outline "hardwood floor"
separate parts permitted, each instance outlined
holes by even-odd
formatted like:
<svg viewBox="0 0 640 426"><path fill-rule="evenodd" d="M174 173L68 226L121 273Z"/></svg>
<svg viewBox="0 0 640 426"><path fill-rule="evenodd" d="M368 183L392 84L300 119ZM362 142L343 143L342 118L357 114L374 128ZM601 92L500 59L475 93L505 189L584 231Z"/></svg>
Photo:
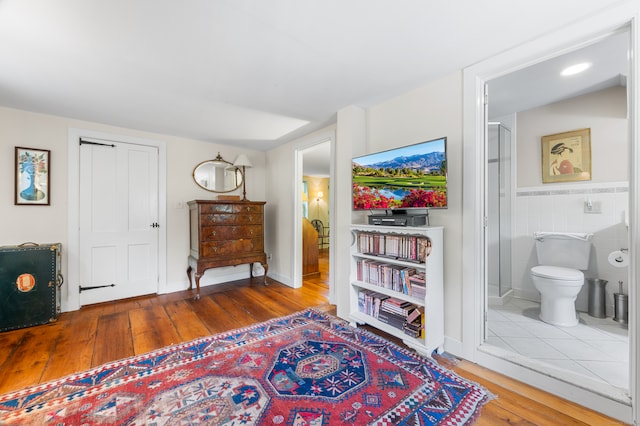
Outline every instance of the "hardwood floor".
<svg viewBox="0 0 640 426"><path fill-rule="evenodd" d="M169 345L244 326L313 307L335 314L335 306L328 304L328 248L321 251L320 274L304 281L302 289L293 289L272 280L270 286L264 287L261 277L201 288L201 300L193 300L194 291L182 291L166 295L150 296L84 307L78 311L61 314L57 323L0 333L0 393L9 392L98 366L104 363L143 353ZM484 406L477 425L612 425L621 423L595 412L463 360L454 364L444 357L438 357L438 362L459 374L484 386L497 397Z"/></svg>

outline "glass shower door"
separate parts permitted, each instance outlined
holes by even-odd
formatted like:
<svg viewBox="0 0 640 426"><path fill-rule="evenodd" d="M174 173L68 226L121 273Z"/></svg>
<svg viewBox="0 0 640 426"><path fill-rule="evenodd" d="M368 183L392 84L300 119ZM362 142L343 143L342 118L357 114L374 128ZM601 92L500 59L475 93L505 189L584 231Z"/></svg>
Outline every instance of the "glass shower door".
<svg viewBox="0 0 640 426"><path fill-rule="evenodd" d="M512 208L512 175L511 169L512 154L511 131L500 123L489 123L488 132L488 195L487 199L488 205L487 240L488 294L490 303L501 300L512 289L511 268Z"/></svg>

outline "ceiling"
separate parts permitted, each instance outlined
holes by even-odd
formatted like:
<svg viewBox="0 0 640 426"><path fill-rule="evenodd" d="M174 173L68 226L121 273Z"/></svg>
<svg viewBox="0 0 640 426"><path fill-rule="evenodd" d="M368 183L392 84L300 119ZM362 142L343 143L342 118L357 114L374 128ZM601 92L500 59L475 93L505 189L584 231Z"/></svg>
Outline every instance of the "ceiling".
<svg viewBox="0 0 640 426"><path fill-rule="evenodd" d="M622 31L585 46L510 73L489 81L488 95L489 120L497 119L511 113L519 112L615 86L625 86L629 67L628 63L629 31ZM592 64L586 71L572 76L562 76L561 71L567 67L581 63Z"/></svg>
<svg viewBox="0 0 640 426"><path fill-rule="evenodd" d="M336 111L348 105L367 106L398 95L597 12L619 0L483 0L404 0L400 3L392 0L188 0L0 0L0 105L146 131L250 148L264 152L335 121Z"/></svg>
<svg viewBox="0 0 640 426"><path fill-rule="evenodd" d="M303 156L303 175L325 178L330 177L330 163L331 147L330 142L323 142L306 149L302 152Z"/></svg>
<svg viewBox="0 0 640 426"><path fill-rule="evenodd" d="M489 121L499 120L510 114L527 110L615 86L626 86L628 70L628 48L629 31L622 31L612 35L607 36L588 45L556 56L489 81L488 86L489 99L488 108ZM303 173L310 176L329 177L330 149L329 143L323 143L304 151L303 164ZM587 62L592 66L584 72L573 76L563 77L560 72L568 66Z"/></svg>

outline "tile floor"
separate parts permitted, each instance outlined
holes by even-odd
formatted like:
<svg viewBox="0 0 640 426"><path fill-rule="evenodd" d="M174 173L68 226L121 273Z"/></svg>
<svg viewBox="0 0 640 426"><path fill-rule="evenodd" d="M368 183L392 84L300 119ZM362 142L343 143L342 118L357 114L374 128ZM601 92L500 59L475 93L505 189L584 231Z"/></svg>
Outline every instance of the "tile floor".
<svg viewBox="0 0 640 426"><path fill-rule="evenodd" d="M559 327L542 322L538 317L540 309L539 303L518 299L512 299L505 304L498 306L489 306L488 319L488 336L487 343L518 354L604 382L622 389L629 389L629 362L628 358L629 348L628 329L622 326L611 318L602 319L591 317L587 313L579 312L580 322L576 327Z"/></svg>

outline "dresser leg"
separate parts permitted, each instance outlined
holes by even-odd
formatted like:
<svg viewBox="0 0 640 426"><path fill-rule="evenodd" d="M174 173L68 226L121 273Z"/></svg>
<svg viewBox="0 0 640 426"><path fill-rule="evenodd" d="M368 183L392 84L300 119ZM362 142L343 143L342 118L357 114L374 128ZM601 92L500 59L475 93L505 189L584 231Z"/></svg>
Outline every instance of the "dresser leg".
<svg viewBox="0 0 640 426"><path fill-rule="evenodd" d="M187 274L189 282L189 290L193 289L192 288L192 274L191 276L192 271L192 267L190 265L187 269Z"/></svg>
<svg viewBox="0 0 640 426"><path fill-rule="evenodd" d="M267 286L269 285L267 281L268 264L266 263L261 263L264 269L264 279L263 283L266 287Z"/></svg>
<svg viewBox="0 0 640 426"><path fill-rule="evenodd" d="M197 273L195 274L196 290L196 295L194 298L195 300L199 300L200 298L200 280L201 274Z"/></svg>

